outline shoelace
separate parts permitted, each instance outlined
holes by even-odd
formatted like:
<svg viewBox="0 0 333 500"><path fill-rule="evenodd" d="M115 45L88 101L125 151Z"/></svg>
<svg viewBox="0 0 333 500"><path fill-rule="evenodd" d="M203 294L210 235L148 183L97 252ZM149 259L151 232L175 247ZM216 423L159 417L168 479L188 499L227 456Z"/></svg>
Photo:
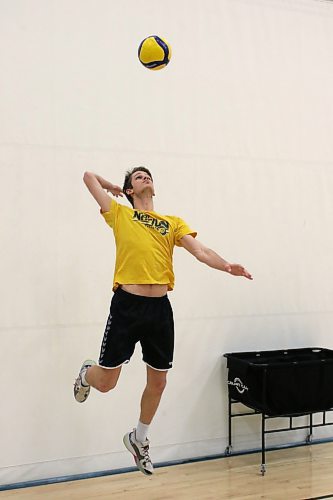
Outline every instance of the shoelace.
<svg viewBox="0 0 333 500"><path fill-rule="evenodd" d="M150 457L149 454L149 445L147 445L143 447L143 453L144 457L143 461L142 461L145 466L147 463L151 463Z"/></svg>

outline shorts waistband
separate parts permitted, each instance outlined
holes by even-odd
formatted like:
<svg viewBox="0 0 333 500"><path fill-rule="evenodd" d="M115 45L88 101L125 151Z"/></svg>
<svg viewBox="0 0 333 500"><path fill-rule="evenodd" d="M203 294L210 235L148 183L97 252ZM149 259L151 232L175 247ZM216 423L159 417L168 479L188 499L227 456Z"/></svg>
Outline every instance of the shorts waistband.
<svg viewBox="0 0 333 500"><path fill-rule="evenodd" d="M117 294L125 296L133 300L142 301L164 301L168 299L168 295L166 294L160 297L140 296L142 295L133 294L124 290L119 286L118 287L113 294Z"/></svg>

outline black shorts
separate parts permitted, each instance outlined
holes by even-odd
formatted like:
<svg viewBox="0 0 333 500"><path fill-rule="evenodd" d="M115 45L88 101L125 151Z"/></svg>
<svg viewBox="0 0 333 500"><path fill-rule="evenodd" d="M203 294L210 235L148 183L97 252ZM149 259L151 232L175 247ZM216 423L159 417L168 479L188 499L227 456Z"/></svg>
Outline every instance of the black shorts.
<svg viewBox="0 0 333 500"><path fill-rule="evenodd" d="M167 295L155 298L135 295L118 288L115 292L111 302L110 313L108 318L100 352L99 365L108 368L115 368L129 361L134 351L136 342L141 342L143 360L146 364L155 369L165 371L172 367L174 344L174 328L172 308Z"/></svg>

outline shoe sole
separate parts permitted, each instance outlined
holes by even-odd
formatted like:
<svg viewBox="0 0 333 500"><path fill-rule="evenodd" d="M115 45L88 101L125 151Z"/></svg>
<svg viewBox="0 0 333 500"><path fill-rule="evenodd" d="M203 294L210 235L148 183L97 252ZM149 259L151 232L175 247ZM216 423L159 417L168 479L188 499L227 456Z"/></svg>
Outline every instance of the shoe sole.
<svg viewBox="0 0 333 500"><path fill-rule="evenodd" d="M91 366L95 366L96 364L96 362L94 360L88 359L84 361L80 369L79 376L78 378L80 378L82 384L81 373L82 369L86 366L89 365L89 367ZM78 403L82 403L86 401L90 393L90 387L89 385L89 390L84 399L81 400L77 399L75 392L75 388L74 391L74 398ZM75 387L76 382L76 380L74 385Z"/></svg>
<svg viewBox="0 0 333 500"><path fill-rule="evenodd" d="M123 442L128 451L132 454L133 457L136 465L139 470L145 475L149 476L153 474L152 472L149 472L145 470L139 461L135 452L135 451L132 446L129 439L129 435L127 433L123 438Z"/></svg>
<svg viewBox="0 0 333 500"><path fill-rule="evenodd" d="M74 391L74 396L75 400L79 403L82 403L86 401L90 393L90 386L87 388L89 389L85 394L84 398L82 399L78 399L77 396L79 392L79 389L76 394L75 392L75 388Z"/></svg>

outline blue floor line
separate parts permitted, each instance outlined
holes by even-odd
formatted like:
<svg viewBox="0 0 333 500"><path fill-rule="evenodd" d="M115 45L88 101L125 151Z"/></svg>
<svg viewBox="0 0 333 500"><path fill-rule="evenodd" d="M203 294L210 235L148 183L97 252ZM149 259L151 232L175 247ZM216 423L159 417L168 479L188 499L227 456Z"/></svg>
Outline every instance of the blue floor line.
<svg viewBox="0 0 333 500"><path fill-rule="evenodd" d="M125 468L101 471L65 476L61 476L53 478L20 482L10 484L0 485L0 491L19 489L41 486L52 484L68 482L114 475L122 474L137 471L137 467L128 467ZM257 448L253 449L233 452L229 455L223 454L219 454L206 456L196 457L188 459L181 459L154 464L155 469L160 468L193 463L226 458L230 458L238 456L259 453L263 452L261 448ZM333 438L322 439L314 440L310 443L298 442L272 446L265 449L266 452L298 447L321 444L333 442ZM316 498L329 498L331 497L318 497ZM312 500L316 499L308 499Z"/></svg>

